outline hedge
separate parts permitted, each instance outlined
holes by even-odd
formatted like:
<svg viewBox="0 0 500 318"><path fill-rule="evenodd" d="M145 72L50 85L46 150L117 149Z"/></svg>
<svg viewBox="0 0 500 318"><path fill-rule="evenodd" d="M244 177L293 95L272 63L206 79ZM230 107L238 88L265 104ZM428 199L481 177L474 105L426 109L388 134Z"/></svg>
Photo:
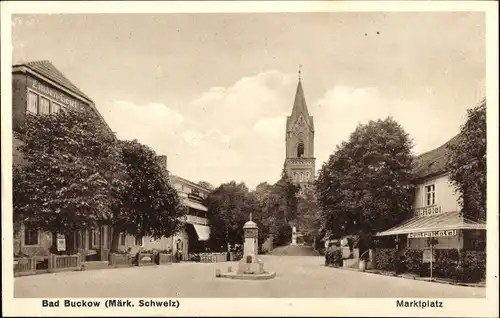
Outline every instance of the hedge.
<svg viewBox="0 0 500 318"><path fill-rule="evenodd" d="M419 249L409 249L405 251L405 260L406 270L411 273L418 274L420 273L423 255L423 250Z"/></svg>
<svg viewBox="0 0 500 318"><path fill-rule="evenodd" d="M485 279L486 267L486 253L481 251L472 251L452 249L434 249L433 273L433 277L447 278L462 282L472 283L481 281ZM430 276L430 263L422 264L423 250L419 249L409 249L405 251L404 258L401 260L397 257L395 249L376 249L376 254L375 269L400 272L403 268L408 272L425 276Z"/></svg>
<svg viewBox="0 0 500 318"><path fill-rule="evenodd" d="M397 268L396 267L397 254L395 249L376 249L375 256L376 257L375 261L374 268L380 270L393 271Z"/></svg>
<svg viewBox="0 0 500 318"><path fill-rule="evenodd" d="M462 276L456 278L460 280L466 282L478 282L485 279L486 271L486 253L481 251L461 251L461 264L463 269L463 273L456 273Z"/></svg>

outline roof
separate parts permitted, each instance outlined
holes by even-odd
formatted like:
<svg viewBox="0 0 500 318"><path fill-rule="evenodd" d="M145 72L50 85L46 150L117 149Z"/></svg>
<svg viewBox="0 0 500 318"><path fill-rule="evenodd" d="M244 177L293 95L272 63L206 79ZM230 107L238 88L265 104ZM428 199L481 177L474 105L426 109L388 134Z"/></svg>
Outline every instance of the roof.
<svg viewBox="0 0 500 318"><path fill-rule="evenodd" d="M435 149L422 154L415 158L413 162L413 172L416 176L419 179L431 176L442 174L447 172L446 165L448 159L447 148L449 145L456 144L459 138L459 135L457 135L441 146Z"/></svg>
<svg viewBox="0 0 500 318"><path fill-rule="evenodd" d="M92 99L84 93L74 84L59 71L50 61L46 60L41 60L37 61L32 61L20 64L14 65L14 67L19 66L24 66L39 74L52 80L58 84L70 90L81 97L88 100L92 102Z"/></svg>
<svg viewBox="0 0 500 318"><path fill-rule="evenodd" d="M288 119L288 124L296 123L294 122L302 114L308 122L308 124L313 132L314 130L314 125L313 116L309 116L308 110L303 89L301 80L299 80L296 91L294 103L291 115ZM287 127L288 131L292 127ZM295 119L291 121L290 119Z"/></svg>
<svg viewBox="0 0 500 318"><path fill-rule="evenodd" d="M478 222L465 217L459 212L448 212L430 216L422 216L414 217L388 230L376 234L376 236L384 236L424 232L471 229L486 230L486 224L483 222Z"/></svg>
<svg viewBox="0 0 500 318"><path fill-rule="evenodd" d="M176 181L186 184L199 189L206 192L206 193L210 193L212 190L209 189L192 181L189 180L176 175L170 175L170 180L173 184Z"/></svg>

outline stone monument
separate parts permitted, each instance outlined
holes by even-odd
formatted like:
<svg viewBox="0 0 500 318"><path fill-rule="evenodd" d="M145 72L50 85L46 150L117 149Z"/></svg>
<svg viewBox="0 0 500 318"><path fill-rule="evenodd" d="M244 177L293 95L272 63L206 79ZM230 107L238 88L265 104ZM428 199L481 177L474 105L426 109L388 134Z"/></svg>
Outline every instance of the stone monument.
<svg viewBox="0 0 500 318"><path fill-rule="evenodd" d="M292 241L291 245L297 245L297 233L296 228L297 227L293 226L292 231Z"/></svg>
<svg viewBox="0 0 500 318"><path fill-rule="evenodd" d="M254 280L275 278L275 272L266 272L264 269L264 262L258 258L258 227L256 223L252 221L252 215L250 212L250 220L243 225L244 233L243 258L238 263L236 274L235 272L220 273L220 270L216 271L216 276L221 277L237 279L247 279Z"/></svg>

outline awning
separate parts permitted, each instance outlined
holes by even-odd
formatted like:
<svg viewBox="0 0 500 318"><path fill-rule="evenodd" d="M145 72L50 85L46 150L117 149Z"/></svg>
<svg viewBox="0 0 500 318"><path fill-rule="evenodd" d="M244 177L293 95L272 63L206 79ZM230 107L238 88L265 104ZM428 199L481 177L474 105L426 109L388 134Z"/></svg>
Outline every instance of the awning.
<svg viewBox="0 0 500 318"><path fill-rule="evenodd" d="M483 222L477 222L461 216L460 212L448 212L431 216L425 216L415 217L408 220L397 226L383 232L378 233L374 236L384 236L424 232L435 231L458 230L471 229L482 230L486 230L486 224Z"/></svg>
<svg viewBox="0 0 500 318"><path fill-rule="evenodd" d="M188 199L184 199L183 202L184 205L194 209L207 212L209 210L206 207L199 203L195 202L192 201Z"/></svg>
<svg viewBox="0 0 500 318"><path fill-rule="evenodd" d="M193 226L198 236L198 240L202 241L206 241L209 239L210 235L210 229L208 226L191 223L187 223Z"/></svg>

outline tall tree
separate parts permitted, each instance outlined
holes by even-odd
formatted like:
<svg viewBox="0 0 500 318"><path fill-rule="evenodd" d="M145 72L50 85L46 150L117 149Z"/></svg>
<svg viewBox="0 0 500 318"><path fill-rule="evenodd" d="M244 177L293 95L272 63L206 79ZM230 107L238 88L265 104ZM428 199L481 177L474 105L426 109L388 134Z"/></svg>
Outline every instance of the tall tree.
<svg viewBox="0 0 500 318"><path fill-rule="evenodd" d="M110 217L115 198L114 193L126 188L125 168L121 161L120 150L115 138L105 125L95 114L85 110L70 109L56 114L44 115L28 115L24 124L14 136L21 142L18 148L24 163L15 169L13 181L14 220L36 228L56 234L64 234L69 237L74 231L93 228Z"/></svg>
<svg viewBox="0 0 500 318"><path fill-rule="evenodd" d="M297 222L299 226L300 232L305 235L314 237L319 235L319 230L321 226L322 214L322 210L317 199L317 197L314 186L305 186L302 191L301 195L299 196L297 208Z"/></svg>
<svg viewBox="0 0 500 318"><path fill-rule="evenodd" d="M399 124L390 117L384 120L371 121L366 125L359 125L351 135L349 141L341 144L321 169L316 186L319 202L325 211L323 227L337 237L348 234L356 234L360 232L376 232L390 228L405 219L411 210L413 191L411 169L412 158L411 153L412 144L408 135Z"/></svg>
<svg viewBox="0 0 500 318"><path fill-rule="evenodd" d="M233 181L221 185L208 195L205 200L205 204L210 212L208 216L210 223L210 241L218 246L222 243L239 244L243 243L243 224L249 220L249 216L255 207L249 195L248 189L244 183L238 183Z"/></svg>
<svg viewBox="0 0 500 318"><path fill-rule="evenodd" d="M182 225L181 218L185 213L175 189L170 185L167 173L158 162L156 153L151 148L135 141L119 141L119 146L121 150L121 159L126 168L126 173L130 182L126 188L116 194L118 198L113 206L112 215L107 221L113 227L112 246L112 251L117 251L119 234L123 232L138 236L150 236L154 238L168 237L179 231Z"/></svg>
<svg viewBox="0 0 500 318"><path fill-rule="evenodd" d="M449 159L447 165L450 172L450 177L452 185L456 188L460 196L463 206L463 211L466 216L476 219L486 220L486 139L487 135L486 130L486 99L483 99L479 105L467 111L468 117L466 122L461 128L457 143L448 145Z"/></svg>
<svg viewBox="0 0 500 318"><path fill-rule="evenodd" d="M281 199L280 204L280 209L279 213L283 216L286 223L289 223L295 219L297 215L298 195L300 191L300 186L293 184L284 167L283 168L280 180L278 180L271 191Z"/></svg>

